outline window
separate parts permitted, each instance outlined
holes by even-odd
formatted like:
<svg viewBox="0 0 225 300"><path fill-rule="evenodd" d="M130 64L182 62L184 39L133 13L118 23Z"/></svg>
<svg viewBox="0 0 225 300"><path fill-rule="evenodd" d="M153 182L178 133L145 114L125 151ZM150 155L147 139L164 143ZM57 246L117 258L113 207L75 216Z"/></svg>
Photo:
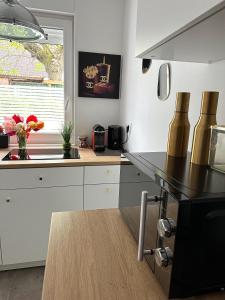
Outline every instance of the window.
<svg viewBox="0 0 225 300"><path fill-rule="evenodd" d="M0 123L3 122L4 116L10 116L16 113L20 114L25 117L31 114L37 115L39 119L45 121L45 128L37 134L32 137L32 142L47 143L45 142L57 143L59 140L59 133L64 121L73 121L73 77L73 20L62 17L59 18L39 15L38 19L48 36L48 41L43 40L36 42L24 43L4 40L0 40ZM51 139L47 138L51 135Z"/></svg>

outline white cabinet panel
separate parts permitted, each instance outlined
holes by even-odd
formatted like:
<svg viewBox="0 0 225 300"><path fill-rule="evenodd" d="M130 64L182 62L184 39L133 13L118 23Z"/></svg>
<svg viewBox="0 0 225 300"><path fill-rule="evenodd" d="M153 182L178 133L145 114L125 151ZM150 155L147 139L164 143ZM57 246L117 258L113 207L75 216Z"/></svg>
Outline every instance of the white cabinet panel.
<svg viewBox="0 0 225 300"><path fill-rule="evenodd" d="M84 210L99 209L114 208L118 208L119 192L119 184L103 184L99 185L85 185L84 188Z"/></svg>
<svg viewBox="0 0 225 300"><path fill-rule="evenodd" d="M48 240L50 224L52 212L74 210L83 210L83 186L75 186L73 187L45 188L22 190L2 190L0 193L0 230L3 264L13 264L38 261L45 260L47 252Z"/></svg>
<svg viewBox="0 0 225 300"><path fill-rule="evenodd" d="M78 185L83 185L83 167L62 167L58 168L43 168L21 169L14 169L0 170L0 189L38 188L39 187L52 187Z"/></svg>
<svg viewBox="0 0 225 300"><path fill-rule="evenodd" d="M187 1L173 0L169 1L159 0L137 0L137 12L136 45L136 55L139 55L179 29L192 21L199 16L215 6L223 2L222 0L191 0Z"/></svg>
<svg viewBox="0 0 225 300"><path fill-rule="evenodd" d="M119 183L120 173L120 165L116 165L114 166L110 165L108 166L93 166L85 167L84 184L93 184L112 183Z"/></svg>

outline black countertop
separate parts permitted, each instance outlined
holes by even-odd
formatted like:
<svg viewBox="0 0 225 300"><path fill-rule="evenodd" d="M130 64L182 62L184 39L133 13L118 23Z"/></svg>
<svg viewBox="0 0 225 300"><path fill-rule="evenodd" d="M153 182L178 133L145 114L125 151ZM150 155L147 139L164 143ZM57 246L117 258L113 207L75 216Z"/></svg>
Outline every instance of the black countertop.
<svg viewBox="0 0 225 300"><path fill-rule="evenodd" d="M209 167L205 166L201 166L190 163L190 154L188 154L187 158L176 158L168 156L166 152L146 152L142 153L126 153L126 157L135 165L143 171L147 175L151 177L171 192L178 195L180 194L179 199L182 200L192 199L190 200L207 198L211 199L216 198L225 198L225 174L213 170Z"/></svg>

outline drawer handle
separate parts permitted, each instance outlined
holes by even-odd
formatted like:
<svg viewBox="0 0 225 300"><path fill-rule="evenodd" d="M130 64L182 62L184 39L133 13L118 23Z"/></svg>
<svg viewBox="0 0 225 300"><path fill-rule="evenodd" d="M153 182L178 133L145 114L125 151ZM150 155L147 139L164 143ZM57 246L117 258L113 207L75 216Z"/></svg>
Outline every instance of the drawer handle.
<svg viewBox="0 0 225 300"><path fill-rule="evenodd" d="M43 181L43 177L39 177L39 181Z"/></svg>
<svg viewBox="0 0 225 300"><path fill-rule="evenodd" d="M140 176L142 174L139 172L138 171L137 176Z"/></svg>
<svg viewBox="0 0 225 300"><path fill-rule="evenodd" d="M155 202L159 201L160 199L156 196L148 196L148 192L147 191L143 191L142 193L141 200L140 220L139 234L138 251L138 261L143 261L144 255L153 255L154 253L155 252L151 249L144 249L144 245L145 231L146 223L147 207L148 203Z"/></svg>
<svg viewBox="0 0 225 300"><path fill-rule="evenodd" d="M11 199L12 198L7 198L6 201L8 203L10 203Z"/></svg>

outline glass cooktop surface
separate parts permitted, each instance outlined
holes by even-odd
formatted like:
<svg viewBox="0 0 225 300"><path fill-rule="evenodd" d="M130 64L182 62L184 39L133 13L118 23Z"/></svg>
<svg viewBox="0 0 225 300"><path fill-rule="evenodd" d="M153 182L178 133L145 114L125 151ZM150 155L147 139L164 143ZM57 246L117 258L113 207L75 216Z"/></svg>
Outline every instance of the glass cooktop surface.
<svg viewBox="0 0 225 300"><path fill-rule="evenodd" d="M2 160L4 161L19 160L50 160L71 159L79 159L80 157L78 149L74 148L70 150L65 150L58 148L49 149L41 148L34 148L28 149L30 148L26 149L14 149L7 154Z"/></svg>

